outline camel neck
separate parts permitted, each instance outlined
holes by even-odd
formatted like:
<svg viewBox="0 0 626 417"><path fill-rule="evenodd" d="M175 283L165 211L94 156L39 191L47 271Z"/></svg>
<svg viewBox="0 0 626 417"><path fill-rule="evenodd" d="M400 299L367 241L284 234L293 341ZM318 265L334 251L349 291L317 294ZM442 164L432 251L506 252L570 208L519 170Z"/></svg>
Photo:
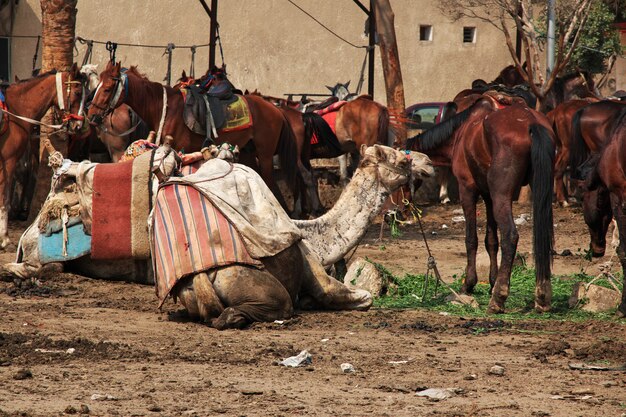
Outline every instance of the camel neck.
<svg viewBox="0 0 626 417"><path fill-rule="evenodd" d="M328 266L343 258L347 253L357 245L366 232L373 219L380 211L389 194L388 190L381 184L377 177L377 166L372 166L357 170L350 183L333 207L324 215L316 219L308 221L294 221L303 234L304 240L309 242L311 247L317 248L316 252L321 259L323 265Z"/></svg>

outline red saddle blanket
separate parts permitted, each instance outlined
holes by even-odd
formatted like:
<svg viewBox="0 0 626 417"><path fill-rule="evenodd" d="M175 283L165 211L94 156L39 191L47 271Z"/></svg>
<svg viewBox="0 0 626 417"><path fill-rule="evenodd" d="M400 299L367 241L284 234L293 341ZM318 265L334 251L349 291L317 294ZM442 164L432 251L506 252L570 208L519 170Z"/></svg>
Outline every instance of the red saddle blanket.
<svg viewBox="0 0 626 417"><path fill-rule="evenodd" d="M118 259L137 258L146 259L150 257L150 251L147 221L150 209L150 165L152 152L147 152L132 160L124 162L105 164L100 164L95 168L93 182L92 213L92 229L91 258L96 259Z"/></svg>
<svg viewBox="0 0 626 417"><path fill-rule="evenodd" d="M329 126L334 134L336 134L336 120L338 111L343 105L347 103L346 101L338 101L323 109L314 112L320 115ZM311 144L315 145L315 144L319 143L319 139L314 132L311 138Z"/></svg>
<svg viewBox="0 0 626 417"><path fill-rule="evenodd" d="M156 292L162 304L180 278L219 267L233 264L243 264L261 267L263 263L252 258L246 248L239 232L211 202L208 198L191 185L173 183L159 189L155 204L153 223L152 250Z"/></svg>

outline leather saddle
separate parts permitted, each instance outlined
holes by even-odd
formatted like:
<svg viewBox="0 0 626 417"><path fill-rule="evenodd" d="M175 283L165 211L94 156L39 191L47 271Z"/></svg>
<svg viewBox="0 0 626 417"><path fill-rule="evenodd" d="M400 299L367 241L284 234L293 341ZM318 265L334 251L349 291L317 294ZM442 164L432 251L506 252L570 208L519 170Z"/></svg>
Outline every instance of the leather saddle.
<svg viewBox="0 0 626 417"><path fill-rule="evenodd" d="M230 83L221 83L213 86L206 93L198 85L189 85L186 97L183 113L184 120L187 127L195 133L209 136L212 128L219 129L223 128L226 122L226 107L236 101L237 97L233 92Z"/></svg>

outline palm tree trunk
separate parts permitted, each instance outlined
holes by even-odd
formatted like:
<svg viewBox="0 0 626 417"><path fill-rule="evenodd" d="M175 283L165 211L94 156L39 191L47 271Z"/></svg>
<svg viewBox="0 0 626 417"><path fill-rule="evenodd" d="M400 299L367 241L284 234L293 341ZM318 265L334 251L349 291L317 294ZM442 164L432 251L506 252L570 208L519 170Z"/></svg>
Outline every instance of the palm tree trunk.
<svg viewBox="0 0 626 417"><path fill-rule="evenodd" d="M77 10L76 6L78 0L40 0L42 15L42 73L55 69L59 71L68 70L72 65ZM48 193L50 185L51 172L47 165L48 153L43 144L46 137L50 140L54 147L65 155L67 155L68 142L66 133L52 133L42 126L39 153L39 166L37 172L37 185L30 209L29 220L33 220L39 211ZM43 118L43 123L54 124L53 115L50 110Z"/></svg>

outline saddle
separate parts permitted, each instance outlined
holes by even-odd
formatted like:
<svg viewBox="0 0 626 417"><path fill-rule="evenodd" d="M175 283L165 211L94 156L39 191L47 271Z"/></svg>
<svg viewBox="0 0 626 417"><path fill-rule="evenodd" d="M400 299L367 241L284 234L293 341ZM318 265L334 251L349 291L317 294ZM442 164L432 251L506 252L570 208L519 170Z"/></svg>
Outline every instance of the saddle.
<svg viewBox="0 0 626 417"><path fill-rule="evenodd" d="M187 127L195 133L205 135L209 138L211 130L223 129L227 121L227 107L239 100L239 96L233 94L231 89L225 84L217 84L215 89L211 89L205 93L198 85L191 85L184 90L185 103L183 113L184 121Z"/></svg>

